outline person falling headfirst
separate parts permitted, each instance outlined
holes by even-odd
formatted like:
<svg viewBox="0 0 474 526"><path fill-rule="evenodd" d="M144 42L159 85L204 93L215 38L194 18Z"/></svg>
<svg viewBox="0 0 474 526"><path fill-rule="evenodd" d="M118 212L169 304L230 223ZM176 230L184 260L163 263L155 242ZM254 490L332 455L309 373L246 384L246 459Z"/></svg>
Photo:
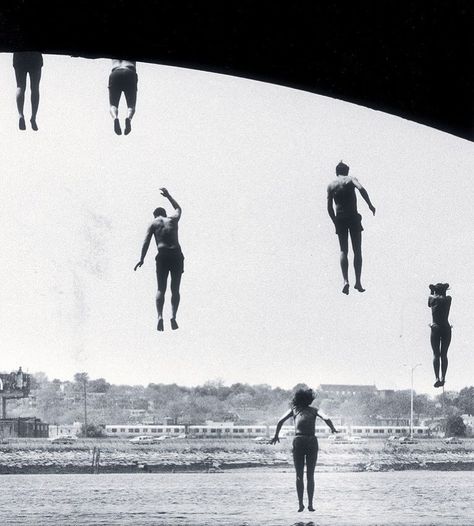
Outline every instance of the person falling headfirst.
<svg viewBox="0 0 474 526"><path fill-rule="evenodd" d="M365 291L361 283L362 257L362 252L361 248L363 228L361 222L361 216L357 210L357 202L355 190L357 188L374 215L376 210L372 204L366 190L356 178L348 175L349 171L349 167L341 161L336 167L336 179L329 184L327 192L327 207L328 213L334 223L339 240L340 248L340 262L344 283L342 292L349 295L348 265L348 239L350 231L351 241L354 255L355 283L354 288L361 292ZM336 206L336 214L334 211L333 200Z"/></svg>
<svg viewBox="0 0 474 526"><path fill-rule="evenodd" d="M446 292L449 287L449 283L438 283L435 285L429 284L431 293L428 299L428 305L431 309L432 313L431 336L430 340L433 353L433 366L436 380L434 387L439 387L444 386L448 363L447 354L451 340L451 326L448 320L452 299L450 296L446 296ZM440 369L440 360L441 362L441 380L439 375Z"/></svg>
<svg viewBox="0 0 474 526"><path fill-rule="evenodd" d="M175 210L171 216L167 217L166 210L160 207L155 209L153 213L155 218L148 228L142 248L140 260L136 265L134 270L142 266L152 237L154 235L158 250L156 258L156 270L158 286L156 300L156 304L158 315L157 331L164 331L163 318L163 308L169 273L171 277L171 299L172 311L171 326L173 330L178 329L176 318L180 300L180 287L181 277L184 270L184 259L178 239L178 224L182 211L180 206L170 194L166 188L160 188L161 194L169 200Z"/></svg>
<svg viewBox="0 0 474 526"><path fill-rule="evenodd" d="M315 433L315 425L316 417L323 419L330 429L332 433L338 433L330 419L317 409L310 405L314 399L314 395L312 389L300 389L295 392L292 401L291 408L278 422L274 436L269 443L274 444L279 441L279 434L282 426L285 421L292 417L294 419L295 431L295 436L293 440L293 457L296 474L296 487L299 504L299 513L304 510L303 498L304 492L304 468L306 459L308 506L308 511L315 511L313 507L314 485L314 473L317 460L318 450L318 442Z"/></svg>
<svg viewBox="0 0 474 526"><path fill-rule="evenodd" d="M36 120L39 104L40 95L39 88L43 63L43 58L41 52L15 52L13 55L13 65L15 72L17 86L16 95L16 100L19 118L19 130L26 130L24 114L24 106L27 76L28 74L30 78L31 104L32 115L30 120L31 126L34 131L39 131Z"/></svg>
<svg viewBox="0 0 474 526"><path fill-rule="evenodd" d="M131 121L135 113L137 94L137 87L138 77L136 71L136 61L112 59L112 71L109 77L109 91L110 111L111 115L114 120L114 130L117 135L121 135L122 131L118 117L118 108L122 92L124 93L127 105L127 116L125 120L125 127L124 134L127 135L131 132Z"/></svg>

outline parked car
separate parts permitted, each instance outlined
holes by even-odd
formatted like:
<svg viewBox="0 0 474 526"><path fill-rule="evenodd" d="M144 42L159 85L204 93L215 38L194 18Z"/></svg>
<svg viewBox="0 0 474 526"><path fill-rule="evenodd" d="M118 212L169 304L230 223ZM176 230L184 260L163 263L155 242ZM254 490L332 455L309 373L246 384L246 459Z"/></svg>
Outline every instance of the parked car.
<svg viewBox="0 0 474 526"><path fill-rule="evenodd" d="M358 436L351 436L347 438L350 443L362 443L366 441L366 439L362 437Z"/></svg>
<svg viewBox="0 0 474 526"><path fill-rule="evenodd" d="M332 434L332 435L328 437L328 440L336 444L346 444L350 443L347 437L342 435L340 435Z"/></svg>
<svg viewBox="0 0 474 526"><path fill-rule="evenodd" d="M265 443L265 442L268 443L270 439L267 437L263 436L259 436L254 438L253 439L254 442Z"/></svg>
<svg viewBox="0 0 474 526"><path fill-rule="evenodd" d="M156 441L162 441L167 440L171 438L169 435L162 435L154 439Z"/></svg>
<svg viewBox="0 0 474 526"><path fill-rule="evenodd" d="M154 442L158 439L152 436L144 435L142 436L133 437L133 438L128 441L133 444L144 444L144 445L156 443Z"/></svg>
<svg viewBox="0 0 474 526"><path fill-rule="evenodd" d="M394 435L388 438L388 442L390 443L397 442L399 441L399 437Z"/></svg>
<svg viewBox="0 0 474 526"><path fill-rule="evenodd" d="M450 437L445 440L445 443L450 444L462 444L462 440L461 440L457 437L453 437L455 436L451 437Z"/></svg>
<svg viewBox="0 0 474 526"><path fill-rule="evenodd" d="M53 444L73 444L77 442L77 437L72 435L60 435L55 437L49 438L49 441Z"/></svg>
<svg viewBox="0 0 474 526"><path fill-rule="evenodd" d="M416 444L419 442L408 436L405 436L399 439L399 443L404 444Z"/></svg>

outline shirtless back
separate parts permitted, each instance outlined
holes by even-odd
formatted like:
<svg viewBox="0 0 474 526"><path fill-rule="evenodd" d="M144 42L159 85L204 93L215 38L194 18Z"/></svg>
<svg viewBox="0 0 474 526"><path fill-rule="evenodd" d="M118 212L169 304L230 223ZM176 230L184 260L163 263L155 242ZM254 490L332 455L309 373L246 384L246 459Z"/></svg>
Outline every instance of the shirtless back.
<svg viewBox="0 0 474 526"><path fill-rule="evenodd" d="M178 223L179 217L175 214L170 217L164 217L160 216L154 219L151 226L158 250L164 248L173 249L180 248L178 237Z"/></svg>
<svg viewBox="0 0 474 526"><path fill-rule="evenodd" d="M318 412L316 408L309 406L302 408L293 408L292 413L294 421L295 429L295 434L298 435L312 436L315 435L315 427L316 417L318 416Z"/></svg>
<svg viewBox="0 0 474 526"><path fill-rule="evenodd" d="M356 185L354 182L354 178L350 176L346 176L342 177L338 177L328 185L328 193L330 193L334 201L336 210L336 215L340 216L341 215L348 216L357 214L357 200L355 192Z"/></svg>

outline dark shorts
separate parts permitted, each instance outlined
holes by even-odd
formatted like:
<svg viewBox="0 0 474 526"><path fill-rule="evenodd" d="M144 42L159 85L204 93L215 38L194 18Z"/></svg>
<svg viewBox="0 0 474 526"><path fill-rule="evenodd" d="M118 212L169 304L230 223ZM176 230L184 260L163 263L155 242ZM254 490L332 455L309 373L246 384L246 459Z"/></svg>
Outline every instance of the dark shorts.
<svg viewBox="0 0 474 526"><path fill-rule="evenodd" d="M439 325L436 323L432 323L430 326L433 335L442 339L450 338L451 337L452 329L450 325Z"/></svg>
<svg viewBox="0 0 474 526"><path fill-rule="evenodd" d="M118 105L122 92L124 93L127 100L127 104L130 106L135 106L136 100L138 77L135 68L115 68L109 76L109 96L111 104Z"/></svg>
<svg viewBox="0 0 474 526"><path fill-rule="evenodd" d="M316 436L302 435L296 435L293 440L293 456L295 459L300 458L306 456L317 455L318 451L318 441Z"/></svg>
<svg viewBox="0 0 474 526"><path fill-rule="evenodd" d="M17 71L22 72L30 73L41 69L43 65L43 58L41 52L15 52L13 55L13 66Z"/></svg>
<svg viewBox="0 0 474 526"><path fill-rule="evenodd" d="M352 235L353 232L361 232L364 230L361 223L362 216L359 213L348 216L336 215L335 219L336 233L338 235L349 231Z"/></svg>
<svg viewBox="0 0 474 526"><path fill-rule="evenodd" d="M156 257L156 269L157 275L162 273L181 274L184 272L184 257L180 248L170 249L164 248L160 248Z"/></svg>

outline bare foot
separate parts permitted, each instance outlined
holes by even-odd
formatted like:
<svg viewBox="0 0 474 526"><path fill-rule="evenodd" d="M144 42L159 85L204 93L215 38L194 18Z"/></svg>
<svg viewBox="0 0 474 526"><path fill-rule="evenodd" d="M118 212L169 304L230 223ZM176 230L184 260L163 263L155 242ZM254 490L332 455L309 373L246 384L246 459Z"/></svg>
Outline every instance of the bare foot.
<svg viewBox="0 0 474 526"><path fill-rule="evenodd" d="M30 119L31 126L34 131L38 131L38 128L36 120L33 118Z"/></svg>
<svg viewBox="0 0 474 526"><path fill-rule="evenodd" d="M348 295L349 293L349 283L345 283L343 288L342 291L344 294Z"/></svg>
<svg viewBox="0 0 474 526"><path fill-rule="evenodd" d="M354 287L354 288L360 292L365 292L365 290L360 283L359 284L355 284Z"/></svg>
<svg viewBox="0 0 474 526"><path fill-rule="evenodd" d="M316 511L315 510L312 505L308 505L308 511L312 512Z"/></svg>
<svg viewBox="0 0 474 526"><path fill-rule="evenodd" d="M170 321L172 330L175 330L179 328L178 324L177 323L175 318L171 318Z"/></svg>
<svg viewBox="0 0 474 526"><path fill-rule="evenodd" d="M158 321L157 328L157 330L161 332L164 331L164 327L163 320L161 317Z"/></svg>
<svg viewBox="0 0 474 526"><path fill-rule="evenodd" d="M121 135L122 133L121 126L120 128L120 123L118 118L115 118L114 121L114 130L117 135Z"/></svg>
<svg viewBox="0 0 474 526"><path fill-rule="evenodd" d="M299 507L298 512L302 512L305 508L306 507L302 504L300 504Z"/></svg>
<svg viewBox="0 0 474 526"><path fill-rule="evenodd" d="M126 118L125 121L125 127L124 134L127 135L131 132L131 122L130 118Z"/></svg>
<svg viewBox="0 0 474 526"><path fill-rule="evenodd" d="M19 120L19 129L22 130L26 130L25 120L24 117L20 117Z"/></svg>

